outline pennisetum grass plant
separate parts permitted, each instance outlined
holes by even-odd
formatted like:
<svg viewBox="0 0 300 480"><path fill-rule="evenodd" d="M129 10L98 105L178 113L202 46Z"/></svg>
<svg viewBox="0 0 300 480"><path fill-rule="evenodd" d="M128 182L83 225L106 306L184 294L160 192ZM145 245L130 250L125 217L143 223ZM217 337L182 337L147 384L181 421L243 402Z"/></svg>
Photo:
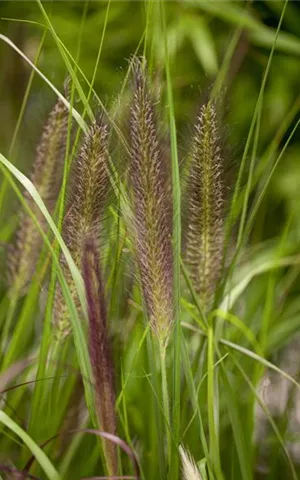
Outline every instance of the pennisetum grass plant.
<svg viewBox="0 0 300 480"><path fill-rule="evenodd" d="M187 197L186 201L187 215L187 225L185 251L185 257L193 287L200 300L199 305L202 314L207 315L211 308L222 268L224 233L224 195L223 160L221 154L220 138L216 104L210 100L202 105L195 126L187 184ZM208 324L207 334L208 346L207 351L208 383L207 392L210 446L211 455L218 478L223 478L220 459L217 429L217 420L215 414L215 372L213 367L215 360L214 331L212 321L212 315L208 315Z"/></svg>
<svg viewBox="0 0 300 480"><path fill-rule="evenodd" d="M170 419L166 366L166 349L174 319L173 282L172 214L171 174L168 155L160 133L154 93L149 86L146 61L143 57L134 59L132 67L134 88L130 114L130 158L129 179L131 195L134 236L136 255L140 278L145 310L155 337L158 341L160 357L162 388L162 397L166 427L169 461L171 452Z"/></svg>
<svg viewBox="0 0 300 480"><path fill-rule="evenodd" d="M34 197L24 196L34 220L21 213L15 247L8 254L10 269L9 301L0 287L0 324L1 344L5 345L11 332L11 343L1 351L8 359L0 375L1 395L0 421L4 426L0 441L0 470L17 476L27 458L29 449L38 462L27 475L54 480L71 478L135 478L167 480L222 480L226 478L250 480L266 467L266 476L297 479L299 458L291 458L288 427L263 408L275 434L268 436L272 454L262 462L253 439L255 400L264 407L258 387L262 369L275 370L299 388L297 377L283 371L271 362L299 327L299 304L296 285L299 275L299 244L291 228L299 227L298 223L287 223L285 233L280 235L283 249L276 249L276 237L252 250L253 241L267 239L262 233L268 202L263 201L274 172L299 125L290 126L299 112L300 101L278 128L266 154L261 153L260 140L266 133L263 104L269 102L268 77L277 39L283 49L289 49L289 63L297 47L297 41L279 33L285 9L289 2L285 0L277 30L270 28L254 17L255 6L245 10L232 8L229 13L239 24L212 95L201 107L194 129L187 178L186 210L182 209L187 225L184 241L182 270L191 294L187 300L181 287L180 266L181 241L180 192L176 131L170 68L187 34L195 47L201 33L204 50L196 48L199 57L219 46L210 37L204 14L200 24L186 5L179 23L172 21L173 13L182 10L180 5L169 6L169 2L146 2L146 27L137 50L149 54L150 69L162 55L162 44L165 39L166 92L170 121L171 159L166 147L159 117L160 103L143 57L132 61L133 80L129 128L129 145L120 142L129 154L128 196L120 173L109 155L109 125L103 118L88 127L80 120L85 135L67 181L68 194L61 238L59 233L64 201L61 202L57 230L51 217L60 186L67 128L67 145L70 139L72 106L69 113L59 100L50 116L41 140L31 178L42 198L42 202L24 175L0 153L1 169L7 169L17 195L22 196L14 180L19 181ZM240 214L238 246L232 262L224 267L223 240L226 183L215 99L231 67L231 57L236 49L245 21L257 28L241 39L241 46L267 40L272 46L244 152L231 206L224 243L228 243ZM60 265L48 237L44 239L54 257L53 270L54 308L52 312L52 291L49 287L45 321L35 323L34 311L38 295L38 280L29 288L43 246L35 225L37 220L47 234L48 229L42 215L44 203L51 215L45 216L69 262L61 254ZM115 444L105 441L100 449L98 442L78 436L62 442L57 438L66 433L65 416L79 427L93 426L116 436L118 432L141 456L142 475L126 476L123 472L128 465L117 453ZM86 98L81 84L87 79L61 39L41 1L37 0L47 28L47 35L52 35L65 63L91 122L94 116L89 104L90 94ZM115 243L108 246L109 258L106 267L111 278L105 285L101 261L102 249L101 235L110 184L110 173L117 178L113 185L120 195L120 208L110 209L106 224L108 232L118 231ZM133 287L125 317L120 319L116 305L126 297L121 291L124 273L121 263L130 256L133 245L137 268L129 274ZM107 319L115 321L120 353L115 370L112 359ZM80 401L72 419L68 414L71 396L76 398L77 368L84 385L85 403ZM27 297L21 304L15 329L11 329L7 307L23 295ZM118 11L108 1L101 41L92 83L95 79L110 10L117 19ZM80 37L91 18L88 2L84 2ZM210 15L222 16L221 8L202 3L200 8ZM182 441L203 460L197 465L187 449L178 446ZM148 322L145 331L136 321L142 310ZM1 242L5 243L10 232L0 225ZM83 277L83 284L67 253L67 248ZM176 89L182 87L177 72L172 68ZM86 295L87 319L80 309ZM74 342L64 341L71 333L71 324L74 328ZM249 239L249 256L240 257ZM36 357L40 365L49 364L52 368L36 369ZM274 437L284 454L276 454ZM106 290L110 291L111 306L107 305ZM127 106L122 87L121 106ZM253 148L248 171L247 164L252 142ZM68 264L72 268L81 303ZM60 279L62 287L54 285L56 276ZM53 83L40 73L55 92ZM135 283L135 270L139 273L139 283ZM63 187L69 170L66 164ZM110 109L111 127L115 115ZM261 367L253 372L253 362ZM79 319L71 300L79 310ZM292 132L283 143L288 129ZM291 418L286 407L286 421ZM223 266L224 278L219 287Z"/></svg>
<svg viewBox="0 0 300 480"><path fill-rule="evenodd" d="M73 259L83 276L85 285L87 302L90 358L95 388L95 399L96 411L100 427L104 431L111 434L116 434L115 399L113 380L113 369L106 323L106 305L100 267L99 249L101 230L101 223L109 195L110 187L108 166L109 152L108 138L109 134L108 126L101 116L98 121L94 122L89 128L85 136L78 156L72 168L70 180L71 184L62 234ZM56 287L53 322L53 331L58 346L70 333L71 327L68 309L60 286ZM117 475L117 456L116 447L113 443L105 441L103 445L104 457L108 473L112 475ZM83 318L76 287L64 257L61 255L61 265L76 307Z"/></svg>

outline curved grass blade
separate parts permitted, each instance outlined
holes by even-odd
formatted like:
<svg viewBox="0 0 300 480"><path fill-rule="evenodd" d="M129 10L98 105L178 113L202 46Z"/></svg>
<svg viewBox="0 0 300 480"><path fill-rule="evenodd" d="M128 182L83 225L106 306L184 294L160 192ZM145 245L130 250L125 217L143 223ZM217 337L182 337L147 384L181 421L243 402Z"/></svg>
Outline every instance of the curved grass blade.
<svg viewBox="0 0 300 480"><path fill-rule="evenodd" d="M36 459L46 474L49 480L61 480L60 476L46 455L41 449L21 427L16 423L2 410L0 410L0 422L2 423L13 432L22 440L36 458Z"/></svg>
<svg viewBox="0 0 300 480"><path fill-rule="evenodd" d="M57 268L57 274L69 309L74 335L76 350L85 388L85 393L87 405L92 419L96 426L96 419L94 406L93 393L91 388L92 380L91 368L84 331L75 306L65 279L62 272L57 256L50 242L40 226L36 224L53 257ZM79 298L85 317L87 313L84 287L82 278L60 234L36 189L30 180L15 167L0 153L0 167L8 179L21 200L24 206L34 219L34 215L31 212L11 177L11 174L23 185L40 209L56 238L65 257L69 267L78 292Z"/></svg>
<svg viewBox="0 0 300 480"><path fill-rule="evenodd" d="M49 17L46 12L40 0L36 0L39 7L47 25L56 43L62 57L65 63L69 73L75 85L81 100L86 110L91 121L94 121L95 119L94 115L89 105L88 101L80 84L76 75L76 71L73 68L64 50L61 45L59 38L51 22Z"/></svg>
<svg viewBox="0 0 300 480"><path fill-rule="evenodd" d="M296 265L300 264L300 255L294 255L296 256L285 257L277 259L267 259L255 266L241 278L239 280L231 289L225 296L220 305L219 309L227 313L233 306L242 293L243 293L249 284L255 277L271 270L291 265Z"/></svg>
<svg viewBox="0 0 300 480"><path fill-rule="evenodd" d="M180 314L180 266L181 244L181 219L180 215L181 209L181 193L177 144L177 137L172 87L171 74L169 62L165 3L160 1L160 7L162 22L164 40L165 60L165 67L167 83L167 94L169 109L170 135L171 143L172 179L173 209L173 261L174 265L173 272L174 277L173 284L174 306L175 310L174 349L173 392L172 417L172 427L176 444L171 451L171 462L169 474L169 478L173 480L177 480L179 473L179 459L178 454L180 422L180 397L181 357L181 337Z"/></svg>
<svg viewBox="0 0 300 480"><path fill-rule="evenodd" d="M0 34L0 40L4 41L7 44L17 52L31 67L45 82L52 90L57 96L64 104L68 110L72 109L72 114L74 118L82 130L85 131L86 127L85 123L79 113L73 108L71 109L70 103L66 99L52 83L34 64L9 38L2 34Z"/></svg>
<svg viewBox="0 0 300 480"><path fill-rule="evenodd" d="M270 424L281 447L283 451L290 469L291 475L294 480L298 480L298 476L291 458L289 453L284 443L284 441L276 424L272 417L272 416L266 404L262 400L258 394L256 389L252 383L248 376L237 360L232 356L234 362L238 369L241 373L260 406L264 412Z"/></svg>
<svg viewBox="0 0 300 480"><path fill-rule="evenodd" d="M264 358L250 350L237 344L222 338L219 341L220 343L233 349L260 363L264 366L278 373L282 376L288 380L300 390L300 385L294 378L278 367ZM183 321L182 325L186 328L199 334L203 336L207 336L207 334L201 330Z"/></svg>

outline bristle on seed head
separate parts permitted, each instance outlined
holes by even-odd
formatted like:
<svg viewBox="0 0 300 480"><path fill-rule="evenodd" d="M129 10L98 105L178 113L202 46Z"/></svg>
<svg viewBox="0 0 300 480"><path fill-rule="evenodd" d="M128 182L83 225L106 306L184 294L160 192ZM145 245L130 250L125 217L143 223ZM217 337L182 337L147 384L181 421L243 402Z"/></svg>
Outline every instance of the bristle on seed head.
<svg viewBox="0 0 300 480"><path fill-rule="evenodd" d="M189 452L185 450L181 445L179 449L181 458L182 466L182 470L183 476L182 480L202 480L202 478L198 469L195 463L195 462Z"/></svg>

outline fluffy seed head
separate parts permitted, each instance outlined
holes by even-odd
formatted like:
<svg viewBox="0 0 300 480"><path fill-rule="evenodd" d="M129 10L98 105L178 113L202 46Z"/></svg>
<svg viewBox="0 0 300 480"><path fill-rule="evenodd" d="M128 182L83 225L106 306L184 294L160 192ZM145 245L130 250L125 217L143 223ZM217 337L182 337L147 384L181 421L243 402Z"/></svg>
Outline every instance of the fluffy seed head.
<svg viewBox="0 0 300 480"><path fill-rule="evenodd" d="M159 137L154 102L147 83L144 61L139 59L134 62L133 68L134 80L134 90L131 108L130 129L130 182L132 198L133 221L135 233L136 253L140 274L142 289L146 307L152 326L162 340L167 340L173 318L173 296L172 292L173 274L173 261L171 237L172 233L172 214L170 192L171 184L166 155Z"/></svg>
<svg viewBox="0 0 300 480"><path fill-rule="evenodd" d="M81 264L84 238L92 234L99 239L101 219L107 203L110 187L108 167L109 152L108 147L108 127L102 120L91 126L85 138L71 174L71 186L67 211L63 227L63 237L77 267L81 270ZM54 309L54 331L59 337L67 335L70 331L70 324L68 312L60 286L57 287ZM76 306L80 309L80 304L75 286L64 256L61 256L61 265Z"/></svg>
<svg viewBox="0 0 300 480"><path fill-rule="evenodd" d="M59 99L55 106L51 112L45 125L42 136L37 149L31 180L37 189L50 213L53 212L61 183L62 176L63 162L65 150L65 140L67 132L68 120L68 111L62 101ZM16 233L16 238L15 245L11 246L8 256L9 276L10 292L12 296L18 296L25 293L33 276L42 245L42 239L32 219L26 212L22 211L19 216L19 227ZM24 195L27 204L31 209L40 225L46 230L46 224L43 216L38 207L26 191Z"/></svg>
<svg viewBox="0 0 300 480"><path fill-rule="evenodd" d="M192 457L189 452L185 450L181 445L179 448L182 463L182 467L183 479L181 480L202 480L202 478L198 469Z"/></svg>
<svg viewBox="0 0 300 480"><path fill-rule="evenodd" d="M208 307L216 287L220 272L223 247L223 196L222 173L222 161L220 151L215 105L211 101L203 105L197 120L192 148L190 171L187 192L187 211L186 260L195 289L199 294L204 308Z"/></svg>

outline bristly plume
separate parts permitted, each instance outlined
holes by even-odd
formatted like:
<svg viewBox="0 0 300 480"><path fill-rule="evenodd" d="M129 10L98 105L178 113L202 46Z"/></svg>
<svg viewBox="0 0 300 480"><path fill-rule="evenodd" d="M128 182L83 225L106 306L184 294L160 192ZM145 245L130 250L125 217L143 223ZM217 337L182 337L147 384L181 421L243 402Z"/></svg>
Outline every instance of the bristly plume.
<svg viewBox="0 0 300 480"><path fill-rule="evenodd" d="M133 221L135 234L136 252L145 304L152 327L157 333L161 341L166 342L171 328L173 317L173 270L171 184L167 155L162 146L162 142L159 136L154 101L147 81L145 59L135 59L133 64L134 90L131 108L130 129L130 182L132 201Z"/></svg>
<svg viewBox="0 0 300 480"><path fill-rule="evenodd" d="M71 186L68 205L63 227L63 237L77 267L81 270L81 263L83 248L83 242L86 235L93 234L99 239L101 218L107 203L110 186L108 166L109 151L108 146L108 128L102 119L90 127L86 135L78 157L75 161L71 175ZM70 323L68 310L60 287L58 286L56 291L54 309L54 333L59 338L66 336L70 331ZM75 285L63 254L60 259L62 268L76 306L80 310L80 305Z"/></svg>
<svg viewBox="0 0 300 480"><path fill-rule="evenodd" d="M100 424L100 428L104 431L112 434L116 434L115 395L113 381L113 367L109 343L109 339L106 321L106 305L103 285L100 270L100 261L98 251L98 243L95 237L91 236L87 236L84 242L83 249L83 275L86 291L87 305L89 321L89 350L95 385L95 391L96 409ZM117 475L117 458L116 445L111 442L103 442L103 446L107 464L110 475Z"/></svg>
<svg viewBox="0 0 300 480"><path fill-rule="evenodd" d="M49 212L53 212L61 184L68 123L68 110L62 101L59 99L50 114L44 128L41 139L38 145L31 180L37 189L43 200ZM42 246L42 238L33 220L26 212L22 211L19 217L19 227L16 233L16 244L11 246L8 256L10 295L17 297L26 293L29 284L33 277L37 262ZM39 224L46 230L46 222L40 210L30 196L26 190L24 196L27 204L33 212Z"/></svg>
<svg viewBox="0 0 300 480"><path fill-rule="evenodd" d="M181 445L179 448L182 464L182 470L183 476L182 480L202 480L202 478L198 469L194 461L189 452L185 450Z"/></svg>
<svg viewBox="0 0 300 480"><path fill-rule="evenodd" d="M186 253L185 257L194 287L200 297L203 308L207 309L214 293L220 273L223 249L223 195L222 172L222 161L219 143L218 128L216 118L216 106L210 101L203 105L197 120L192 148L191 160L187 191L187 213Z"/></svg>

